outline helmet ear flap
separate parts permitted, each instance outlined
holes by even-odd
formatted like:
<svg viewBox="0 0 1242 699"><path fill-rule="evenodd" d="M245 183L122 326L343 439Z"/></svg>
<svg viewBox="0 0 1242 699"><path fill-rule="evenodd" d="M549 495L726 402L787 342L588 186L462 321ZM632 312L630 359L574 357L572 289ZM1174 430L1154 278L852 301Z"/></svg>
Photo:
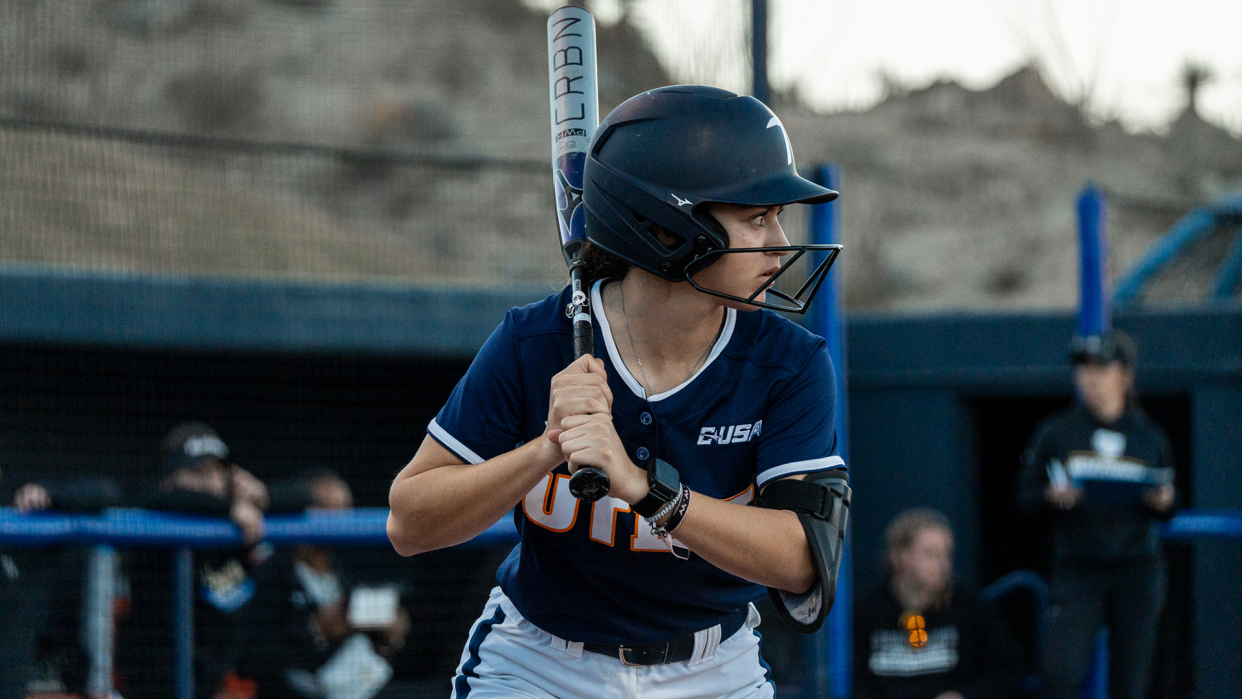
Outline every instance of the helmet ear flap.
<svg viewBox="0 0 1242 699"><path fill-rule="evenodd" d="M698 247L710 237L694 221L687 220L687 214L667 207L662 198L612 171L608 166L588 159L583 201L587 211L587 239L639 267L671 281L684 281L685 266L701 252ZM672 248L660 240L657 231L663 231L674 239Z"/></svg>
<svg viewBox="0 0 1242 699"><path fill-rule="evenodd" d="M700 225L717 235L724 248L729 248L729 236L727 231L717 218L708 211L706 202L694 208L691 215Z"/></svg>

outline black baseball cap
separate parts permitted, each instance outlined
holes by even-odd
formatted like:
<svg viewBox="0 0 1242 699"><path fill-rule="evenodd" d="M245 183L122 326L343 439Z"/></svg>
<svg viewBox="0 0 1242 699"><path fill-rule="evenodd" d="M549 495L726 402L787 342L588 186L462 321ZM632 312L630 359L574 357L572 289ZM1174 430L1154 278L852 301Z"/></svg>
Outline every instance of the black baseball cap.
<svg viewBox="0 0 1242 699"><path fill-rule="evenodd" d="M199 422L187 422L174 427L165 438L163 445L163 462L161 466L161 475L166 475L182 468L190 468L212 461L225 461L229 453L228 448L212 428Z"/></svg>
<svg viewBox="0 0 1242 699"><path fill-rule="evenodd" d="M1076 336L1071 340L1070 353L1071 360L1074 365L1087 364L1106 364L1116 361L1128 368L1134 368L1137 357L1137 348L1133 339L1123 331L1113 329L1099 335L1085 336Z"/></svg>

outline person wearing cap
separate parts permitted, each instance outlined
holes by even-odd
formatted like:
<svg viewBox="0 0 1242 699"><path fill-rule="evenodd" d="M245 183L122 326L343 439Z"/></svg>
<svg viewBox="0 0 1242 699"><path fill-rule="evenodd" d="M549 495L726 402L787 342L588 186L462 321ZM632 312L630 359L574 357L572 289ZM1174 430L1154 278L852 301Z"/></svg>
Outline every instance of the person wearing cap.
<svg viewBox="0 0 1242 699"><path fill-rule="evenodd" d="M1018 502L1026 514L1048 517L1053 533L1053 555L1045 669L1049 698L1073 697L1086 674L1099 628L1109 627L1109 696L1115 699L1137 699L1146 695L1158 621L1165 594L1165 573L1159 537L1159 524L1174 514L1173 464L1166 435L1138 406L1134 390L1134 369L1137 353L1133 340L1122 331L1112 330L1099 336L1074 339L1072 352L1078 400L1074 406L1045 420L1037 429L1024 455Z"/></svg>
<svg viewBox="0 0 1242 699"><path fill-rule="evenodd" d="M181 512L232 519L241 531L245 545L231 549L194 551L194 663L196 696L213 697L234 669L243 626L257 589L252 571L262 559L262 549L255 546L264 533L263 509L268 506L268 491L259 479L229 460L229 449L212 427L193 421L176 426L163 441L163 456L154 486L133 503L146 509ZM144 548L131 550L127 565L131 591L131 612L120 628L118 664L124 678L123 695L128 699L167 697L173 686L172 628L173 555L169 549Z"/></svg>
<svg viewBox="0 0 1242 699"><path fill-rule="evenodd" d="M381 692L393 675L390 657L403 647L411 627L409 615L401 605L396 590L379 600L356 587L360 571L350 569L348 555L343 561L331 547L315 544L305 544L279 549L262 568L254 610L241 659L241 673L255 681L261 699L294 699L337 696L343 683L351 688L349 696L365 699ZM296 478L271 483L272 511L309 512L341 512L353 509L352 490L340 475L325 467L311 467ZM360 619L355 613L360 609L372 612Z"/></svg>
<svg viewBox="0 0 1242 699"><path fill-rule="evenodd" d="M28 686L59 687L68 693L83 692L89 665L87 651L80 636L82 606L81 599L85 574L87 547L66 544L52 547L0 549L0 644L0 699L18 699L27 695ZM13 507L22 514L50 509L62 512L93 513L118 504L121 491L116 482L106 476L90 475L66 478L29 480L14 491L11 500ZM0 485L4 482L4 472L0 468Z"/></svg>

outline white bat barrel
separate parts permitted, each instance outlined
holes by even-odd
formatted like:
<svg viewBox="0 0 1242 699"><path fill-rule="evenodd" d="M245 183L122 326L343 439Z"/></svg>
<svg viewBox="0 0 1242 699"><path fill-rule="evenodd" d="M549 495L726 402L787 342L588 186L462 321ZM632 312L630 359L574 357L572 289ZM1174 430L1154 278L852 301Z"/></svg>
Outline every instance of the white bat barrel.
<svg viewBox="0 0 1242 699"><path fill-rule="evenodd" d="M567 6L558 9L550 15L548 23L548 47L552 156L554 160L567 153L586 152L598 121L595 23L592 15L583 8Z"/></svg>
<svg viewBox="0 0 1242 699"><path fill-rule="evenodd" d="M553 11L548 20L549 95L550 99L552 162L562 246L585 239L585 228L580 203L586 153L598 122L598 112L595 25L592 15L583 8L567 6Z"/></svg>

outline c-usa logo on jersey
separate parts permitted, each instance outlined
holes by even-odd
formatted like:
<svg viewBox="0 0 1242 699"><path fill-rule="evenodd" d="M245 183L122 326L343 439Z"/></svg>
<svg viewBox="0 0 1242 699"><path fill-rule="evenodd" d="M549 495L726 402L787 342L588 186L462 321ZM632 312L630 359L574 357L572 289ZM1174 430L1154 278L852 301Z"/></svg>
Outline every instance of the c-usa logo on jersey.
<svg viewBox="0 0 1242 699"><path fill-rule="evenodd" d="M762 427L762 419L752 424L733 425L716 427L710 426L701 428L697 443L699 445L720 445L747 442L759 437Z"/></svg>

